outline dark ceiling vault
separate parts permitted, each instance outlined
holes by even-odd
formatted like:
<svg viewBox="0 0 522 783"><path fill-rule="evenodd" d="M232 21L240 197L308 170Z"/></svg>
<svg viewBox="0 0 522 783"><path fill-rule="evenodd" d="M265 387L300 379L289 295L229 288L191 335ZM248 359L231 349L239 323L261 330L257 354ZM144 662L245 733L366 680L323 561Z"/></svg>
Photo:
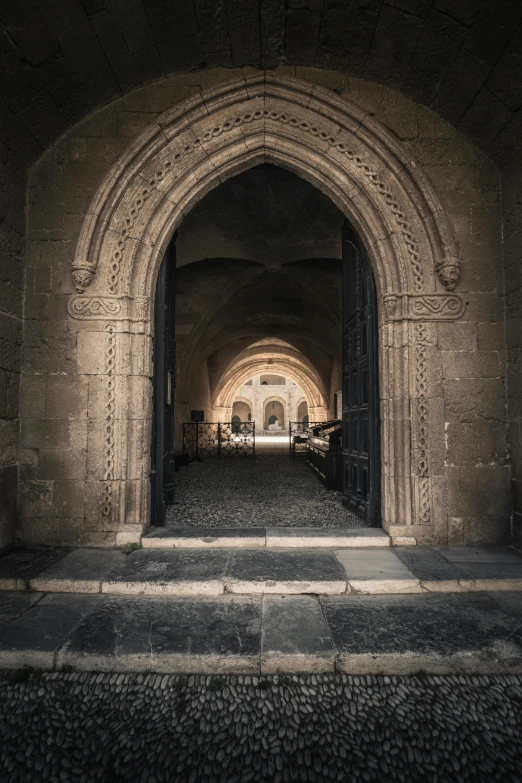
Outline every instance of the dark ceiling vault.
<svg viewBox="0 0 522 783"><path fill-rule="evenodd" d="M464 133L501 166L508 164L518 150L522 133L522 2L516 0L294 0L51 0L1 0L0 13L2 26L0 76L0 139L28 166L69 127L93 111L135 88L179 72L203 68L249 66L271 68L281 64L334 69L392 87L433 110Z"/></svg>

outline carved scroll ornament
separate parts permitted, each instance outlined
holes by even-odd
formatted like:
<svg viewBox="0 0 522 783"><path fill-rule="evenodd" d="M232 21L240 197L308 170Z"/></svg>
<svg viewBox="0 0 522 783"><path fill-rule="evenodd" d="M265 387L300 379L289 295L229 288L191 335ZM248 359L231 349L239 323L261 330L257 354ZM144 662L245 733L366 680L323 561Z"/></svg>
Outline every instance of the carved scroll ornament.
<svg viewBox="0 0 522 783"><path fill-rule="evenodd" d="M126 320L143 322L147 320L149 312L149 301L148 297L139 296L134 299L127 297L91 296L74 295L70 297L68 304L68 313L72 318L80 320L97 320L109 318L113 320Z"/></svg>
<svg viewBox="0 0 522 783"><path fill-rule="evenodd" d="M387 320L432 320L436 321L457 320L464 314L466 303L458 294L426 293L428 294L389 294L384 296L384 309Z"/></svg>

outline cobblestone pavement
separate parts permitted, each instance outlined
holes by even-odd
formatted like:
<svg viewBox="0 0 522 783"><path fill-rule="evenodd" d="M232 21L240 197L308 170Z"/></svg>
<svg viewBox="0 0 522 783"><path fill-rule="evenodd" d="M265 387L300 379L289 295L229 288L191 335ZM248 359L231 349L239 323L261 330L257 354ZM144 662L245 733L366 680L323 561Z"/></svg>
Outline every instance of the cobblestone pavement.
<svg viewBox="0 0 522 783"><path fill-rule="evenodd" d="M344 527L361 526L361 521L342 506L341 493L327 490L306 464L302 456L292 460L287 456L271 456L258 457L210 458L200 463L195 462L175 473L175 504L168 509L167 524L178 526L231 527L268 527L272 526L303 527Z"/></svg>
<svg viewBox="0 0 522 783"><path fill-rule="evenodd" d="M522 676L420 676L398 677L333 675L268 678L70 673L36 674L4 672L0 680L0 781L42 783L106 781L138 781L142 783L232 783L298 781L384 781L435 783L459 781L518 783L522 780Z"/></svg>

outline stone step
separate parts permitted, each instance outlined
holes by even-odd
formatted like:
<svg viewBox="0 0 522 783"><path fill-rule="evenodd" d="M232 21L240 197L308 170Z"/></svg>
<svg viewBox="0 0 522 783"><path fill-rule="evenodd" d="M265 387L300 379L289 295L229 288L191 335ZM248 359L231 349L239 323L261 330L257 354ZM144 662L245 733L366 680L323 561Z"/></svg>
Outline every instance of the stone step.
<svg viewBox="0 0 522 783"><path fill-rule="evenodd" d="M20 668L24 665L51 670L69 668L88 671L225 674L230 673L261 674L340 671L355 674L453 674L457 673L494 674L522 673L522 606L519 593L432 594L371 596L365 595L312 596L292 595L139 598L127 596L51 594L5 591L0 602L0 668Z"/></svg>
<svg viewBox="0 0 522 783"><path fill-rule="evenodd" d="M262 548L312 548L385 547L390 546L390 538L383 529L366 527L356 528L300 528L284 527L262 528L203 528L159 527L145 535L142 540L142 546L147 549L158 548Z"/></svg>
<svg viewBox="0 0 522 783"><path fill-rule="evenodd" d="M381 547L325 549L279 549L265 548L205 549L140 549L126 556L120 551L107 549L47 550L36 549L16 550L0 557L0 585L5 591L14 589L64 593L102 593L116 595L157 596L198 596L280 594L363 595L367 594L452 593L522 590L522 554L510 548Z"/></svg>

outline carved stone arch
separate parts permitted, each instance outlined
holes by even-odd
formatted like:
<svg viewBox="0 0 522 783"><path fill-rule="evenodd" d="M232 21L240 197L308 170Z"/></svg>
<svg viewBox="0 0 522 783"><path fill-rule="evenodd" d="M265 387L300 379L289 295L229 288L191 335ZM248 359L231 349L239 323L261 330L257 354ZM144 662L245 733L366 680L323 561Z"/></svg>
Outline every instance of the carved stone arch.
<svg viewBox="0 0 522 783"><path fill-rule="evenodd" d="M274 401L280 402L285 408L287 404L287 401L282 397L280 396L274 395L267 398L263 401L263 405L265 406L271 402L276 402Z"/></svg>
<svg viewBox="0 0 522 783"><path fill-rule="evenodd" d="M233 402L242 402L250 406L251 410L252 408L252 401L244 396L240 396L236 395L233 400Z"/></svg>
<svg viewBox="0 0 522 783"><path fill-rule="evenodd" d="M209 91L177 106L157 119L132 145L101 185L82 228L73 263L73 277L78 293L69 299L70 328L89 334L82 344L101 357L98 368L106 392L95 415L100 422L100 510L108 530L130 522L145 525L148 518L148 439L150 427L150 338L152 330L151 306L158 269L170 238L191 207L220 182L266 160L288 169L311 182L337 205L357 231L374 271L378 296L383 458L383 523L388 529L435 524L429 443L436 449L444 439L443 428L431 425L428 363L434 340L430 321L459 318L465 308L461 298L452 292L458 281L459 266L452 231L432 185L389 131L349 102L320 87L267 72ZM127 418L128 402L139 377L143 403L135 420ZM305 393L317 397L317 390L297 381Z"/></svg>
<svg viewBox="0 0 522 783"><path fill-rule="evenodd" d="M272 403L276 402L280 404L282 408L283 414L283 423L280 422L281 428L287 426L288 420L288 401L282 397L274 395L263 400L263 424L266 430L268 422L269 417L267 411L268 406Z"/></svg>

